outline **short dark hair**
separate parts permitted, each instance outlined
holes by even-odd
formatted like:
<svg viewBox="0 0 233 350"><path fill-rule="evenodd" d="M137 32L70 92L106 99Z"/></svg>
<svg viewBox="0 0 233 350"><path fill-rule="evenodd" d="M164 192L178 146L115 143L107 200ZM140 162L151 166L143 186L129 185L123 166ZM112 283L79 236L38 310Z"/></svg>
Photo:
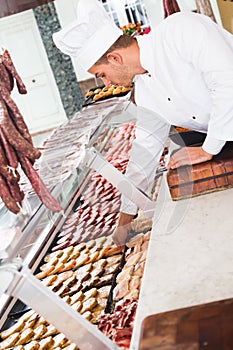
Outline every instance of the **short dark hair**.
<svg viewBox="0 0 233 350"><path fill-rule="evenodd" d="M130 47L133 43L135 39L135 38L125 34L122 34L112 45L101 57L95 64L95 65L106 64L108 63L107 55L117 49L121 48L125 48Z"/></svg>

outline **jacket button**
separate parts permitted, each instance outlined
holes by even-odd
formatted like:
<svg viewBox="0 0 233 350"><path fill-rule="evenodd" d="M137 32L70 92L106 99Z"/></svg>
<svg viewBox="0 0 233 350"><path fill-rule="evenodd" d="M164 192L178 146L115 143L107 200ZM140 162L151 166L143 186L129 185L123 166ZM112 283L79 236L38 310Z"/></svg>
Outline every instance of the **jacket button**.
<svg viewBox="0 0 233 350"><path fill-rule="evenodd" d="M196 119L196 117L194 116L192 116L192 119Z"/></svg>
<svg viewBox="0 0 233 350"><path fill-rule="evenodd" d="M171 99L172 98L168 97L168 101L171 101Z"/></svg>

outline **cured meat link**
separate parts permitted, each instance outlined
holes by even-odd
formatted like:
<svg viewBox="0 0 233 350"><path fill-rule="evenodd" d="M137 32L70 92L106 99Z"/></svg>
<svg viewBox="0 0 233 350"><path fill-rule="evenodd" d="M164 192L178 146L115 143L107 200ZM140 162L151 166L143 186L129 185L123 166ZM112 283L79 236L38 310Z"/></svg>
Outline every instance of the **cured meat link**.
<svg viewBox="0 0 233 350"><path fill-rule="evenodd" d="M21 165L21 166L24 172L30 181L32 185L33 188L40 199L44 204L47 208L54 212L58 212L63 210L63 209L58 202L51 194L45 185L37 172L33 167L30 161L27 157L18 154Z"/></svg>
<svg viewBox="0 0 233 350"><path fill-rule="evenodd" d="M24 194L23 191L20 190L20 187L17 181L18 180L13 180L15 181L7 181L7 182L10 192L11 195L17 203L19 203L20 207L22 204L22 202L24 198Z"/></svg>
<svg viewBox="0 0 233 350"><path fill-rule="evenodd" d="M4 87L0 86L0 89L2 97L6 105L8 113L15 125L18 130L25 139L32 144L32 139L27 126L17 106L14 101L11 97L9 92L6 87Z"/></svg>
<svg viewBox="0 0 233 350"><path fill-rule="evenodd" d="M33 147L17 130L8 115L7 109L3 100L0 99L0 124L4 133L4 134L9 142L14 148L16 150L23 154L27 157L33 160L39 158L41 154L40 151Z"/></svg>
<svg viewBox="0 0 233 350"><path fill-rule="evenodd" d="M18 90L21 94L26 94L27 92L26 88L14 65L11 58L10 54L9 54L8 50L4 50L4 52L1 58L2 60L2 62L8 71L15 79L17 84Z"/></svg>
<svg viewBox="0 0 233 350"><path fill-rule="evenodd" d="M11 146L6 139L3 131L1 125L0 128L0 138L2 142L3 148L4 148L6 157L7 157L9 166L15 169L17 168L18 164L18 160L14 150Z"/></svg>
<svg viewBox="0 0 233 350"><path fill-rule="evenodd" d="M17 205L16 200L12 197L7 183L2 175L0 175L0 196L2 199L7 208L11 211L16 214L19 213L20 209L21 208Z"/></svg>
<svg viewBox="0 0 233 350"><path fill-rule="evenodd" d="M0 174L4 176L5 178L9 180L13 180L14 179L14 175L10 170L8 166L7 158L6 158L4 150L2 145L0 142Z"/></svg>
<svg viewBox="0 0 233 350"><path fill-rule="evenodd" d="M0 76L1 84L5 86L8 90L8 91L12 91L14 86L14 81L13 77L8 71L2 62L1 55L0 58Z"/></svg>

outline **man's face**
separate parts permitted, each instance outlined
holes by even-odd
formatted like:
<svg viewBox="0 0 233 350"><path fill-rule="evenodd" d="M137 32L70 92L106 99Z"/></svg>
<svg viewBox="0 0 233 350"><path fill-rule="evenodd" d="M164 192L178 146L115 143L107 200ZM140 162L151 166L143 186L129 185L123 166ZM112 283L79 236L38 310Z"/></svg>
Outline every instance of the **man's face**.
<svg viewBox="0 0 233 350"><path fill-rule="evenodd" d="M126 87L130 87L132 84L134 76L133 72L131 68L125 65L121 64L112 64L110 61L109 63L98 65L94 65L87 71L90 73L96 76L96 78L101 78L104 84L107 85L113 84L116 85L121 85Z"/></svg>

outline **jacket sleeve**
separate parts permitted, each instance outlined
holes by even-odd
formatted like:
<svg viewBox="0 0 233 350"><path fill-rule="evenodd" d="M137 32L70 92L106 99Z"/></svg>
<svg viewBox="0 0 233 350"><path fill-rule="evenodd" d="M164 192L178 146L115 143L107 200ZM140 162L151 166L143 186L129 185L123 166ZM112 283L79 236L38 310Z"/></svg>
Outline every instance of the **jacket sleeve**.
<svg viewBox="0 0 233 350"><path fill-rule="evenodd" d="M152 189L155 172L157 166L164 148L168 135L170 129L170 125L153 112L141 107L137 107L137 110L136 137L133 142L130 154L130 159L126 171L126 175L137 187L145 192L149 195ZM137 206L130 200L123 195L121 196L121 212L134 215L137 213Z"/></svg>
<svg viewBox="0 0 233 350"><path fill-rule="evenodd" d="M212 21L209 17L198 14L191 13L175 17L173 21L173 26L170 26L168 35L171 35L175 48L180 55L193 66L196 71L204 80L211 96L212 104L208 126L207 136L202 148L211 154L215 154L219 153L225 142L233 140L233 35L226 31L219 25Z"/></svg>

